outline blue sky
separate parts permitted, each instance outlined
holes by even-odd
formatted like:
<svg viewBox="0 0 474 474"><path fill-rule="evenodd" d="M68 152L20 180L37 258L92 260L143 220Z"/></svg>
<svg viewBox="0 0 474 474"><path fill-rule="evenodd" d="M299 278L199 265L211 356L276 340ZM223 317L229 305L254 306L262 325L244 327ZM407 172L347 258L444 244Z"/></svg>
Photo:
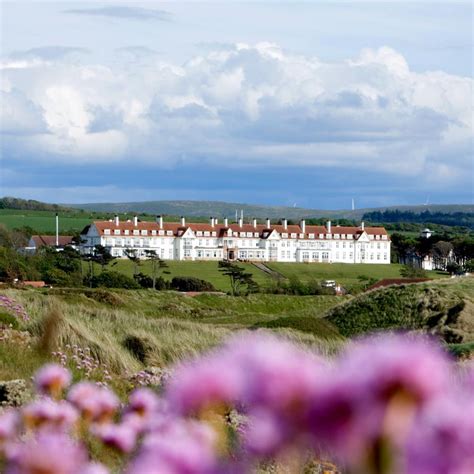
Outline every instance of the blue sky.
<svg viewBox="0 0 474 474"><path fill-rule="evenodd" d="M2 25L0 71L2 110L0 118L2 169L0 193L53 202L123 201L162 199L207 199L326 208L348 208L353 197L359 207L415 203L468 203L473 201L472 52L472 3L447 2L243 2L58 2L18 1L1 3Z"/></svg>

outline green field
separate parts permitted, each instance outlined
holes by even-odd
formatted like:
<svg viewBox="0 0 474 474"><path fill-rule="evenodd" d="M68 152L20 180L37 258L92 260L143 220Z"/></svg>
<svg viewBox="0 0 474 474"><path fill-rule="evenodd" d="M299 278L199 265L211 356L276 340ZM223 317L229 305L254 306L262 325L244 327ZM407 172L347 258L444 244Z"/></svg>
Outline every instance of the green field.
<svg viewBox="0 0 474 474"><path fill-rule="evenodd" d="M29 210L0 209L0 223L11 229L26 227L32 228L35 232L47 234L53 234L55 231L55 212L51 211ZM59 213L59 220L60 234L64 234L82 231L83 228L94 220L101 220L113 218L113 214L102 213L86 211L65 211ZM153 220L154 216L139 216L143 220ZM130 219L130 215L123 215L119 216L123 219Z"/></svg>
<svg viewBox="0 0 474 474"><path fill-rule="evenodd" d="M176 276L184 276L200 278L209 282L218 290L223 291L228 291L231 289L228 277L223 275L218 270L218 263L209 261L196 262L178 261L167 261L168 268L158 274L169 280ZM270 277L265 273L248 263L239 263L240 266L244 267L246 271L252 273L254 281L263 286L267 285L270 281ZM129 276L133 276L133 264L128 260L124 259L114 260L113 267L111 264L108 269L121 272ZM151 263L143 259L138 271L151 276ZM84 263L84 271L86 271L86 264ZM101 271L97 266L97 271Z"/></svg>
<svg viewBox="0 0 474 474"><path fill-rule="evenodd" d="M400 271L403 266L398 264L354 264L332 263L315 263L311 264L293 263L268 263L267 266L287 278L296 277L303 281L322 280L335 280L344 286L349 286L359 283L358 276L364 276L378 280L386 278L400 278ZM437 272L427 272L429 278L441 278L447 275Z"/></svg>
<svg viewBox="0 0 474 474"><path fill-rule="evenodd" d="M360 284L359 276L364 276L378 280L385 278L400 278L400 272L402 265L395 264L385 265L353 264L332 264L316 263L312 264L292 263L269 263L265 265L287 278L296 277L305 282L327 280L334 280L346 287ZM169 280L176 276L186 276L199 278L208 281L213 284L216 289L222 291L230 291L229 279L218 271L218 262L205 261L201 262L177 261L167 261L168 268L158 274ZM272 282L273 278L251 264L238 262L238 265L244 267L246 271L252 273L254 280L262 287L269 286ZM120 259L115 261L107 269L121 272L129 276L133 276L133 264L128 260ZM143 259L138 270L146 275L151 275L151 263ZM444 273L434 272L428 272L428 277L434 279L446 277ZM99 273L101 269L97 266L95 272ZM83 271L87 271L85 262Z"/></svg>

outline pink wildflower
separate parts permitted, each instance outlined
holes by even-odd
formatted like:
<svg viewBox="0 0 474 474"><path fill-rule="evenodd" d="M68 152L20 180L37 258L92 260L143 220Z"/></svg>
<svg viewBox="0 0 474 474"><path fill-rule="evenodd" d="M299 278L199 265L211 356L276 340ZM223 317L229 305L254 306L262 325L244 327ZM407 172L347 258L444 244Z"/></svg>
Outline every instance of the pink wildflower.
<svg viewBox="0 0 474 474"><path fill-rule="evenodd" d="M82 382L73 386L69 392L67 399L80 411L82 415L87 421L99 423L110 421L117 410L119 406L119 401L117 397L113 392L106 388L98 386L90 382Z"/></svg>
<svg viewBox="0 0 474 474"><path fill-rule="evenodd" d="M35 375L34 379L37 390L42 394L48 395L54 398L58 398L62 392L71 382L71 375L69 371L62 366L57 364L49 364L42 367Z"/></svg>
<svg viewBox="0 0 474 474"><path fill-rule="evenodd" d="M87 464L87 455L81 446L75 443L68 437L62 434L52 433L42 433L35 438L30 439L23 443L17 443L7 455L7 461L6 474L81 474L84 468Z"/></svg>

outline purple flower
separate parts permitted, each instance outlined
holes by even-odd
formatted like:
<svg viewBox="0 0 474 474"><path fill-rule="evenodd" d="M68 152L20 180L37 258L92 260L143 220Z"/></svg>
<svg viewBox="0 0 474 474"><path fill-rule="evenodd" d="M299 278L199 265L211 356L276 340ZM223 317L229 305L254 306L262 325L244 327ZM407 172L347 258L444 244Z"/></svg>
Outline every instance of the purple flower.
<svg viewBox="0 0 474 474"><path fill-rule="evenodd" d="M129 402L127 408L127 412L132 412L137 414L143 417L148 417L157 410L160 405L159 400L157 396L152 390L144 388L140 388L133 391L129 397Z"/></svg>
<svg viewBox="0 0 474 474"><path fill-rule="evenodd" d="M34 430L48 428L54 430L69 430L74 426L78 419L78 414L75 408L65 401L56 402L48 398L36 400L25 406L22 411L23 419L26 427Z"/></svg>
<svg viewBox="0 0 474 474"><path fill-rule="evenodd" d="M51 396L54 398L58 398L62 392L71 382L71 375L69 371L62 366L57 364L49 364L42 367L35 375L34 379L36 387L39 393Z"/></svg>
<svg viewBox="0 0 474 474"><path fill-rule="evenodd" d="M119 401L117 397L113 392L106 388L98 386L90 382L82 382L73 386L69 392L67 399L79 410L86 421L98 423L106 423L110 421L117 410L119 406Z"/></svg>
<svg viewBox="0 0 474 474"><path fill-rule="evenodd" d="M185 364L177 368L168 386L167 397L172 408L180 413L191 413L213 407L235 403L242 393L243 375L239 367L235 366L229 366L229 361L227 357L221 358L214 354L200 360Z"/></svg>
<svg viewBox="0 0 474 474"><path fill-rule="evenodd" d="M0 414L0 449L2 449L5 443L13 440L17 434L19 425L19 417L17 412L13 409L9 409Z"/></svg>
<svg viewBox="0 0 474 474"><path fill-rule="evenodd" d="M207 474L225 471L218 469L218 459L216 454L214 433L206 426L197 422L176 419L162 425L160 429L145 437L139 452L126 471L127 474Z"/></svg>
<svg viewBox="0 0 474 474"><path fill-rule="evenodd" d="M81 446L75 443L66 435L54 433L46 433L42 432L35 438L31 438L23 443L18 443L11 449L7 455L7 461L6 474L81 474L87 463L87 455Z"/></svg>
<svg viewBox="0 0 474 474"><path fill-rule="evenodd" d="M103 443L116 449L124 453L130 453L134 448L137 441L137 430L130 424L123 423L119 424L103 424L93 427L92 431Z"/></svg>
<svg viewBox="0 0 474 474"><path fill-rule="evenodd" d="M416 421L410 435L406 441L406 474L472 474L474 470L474 400L471 393L462 397L458 395L454 397L450 396L433 401Z"/></svg>

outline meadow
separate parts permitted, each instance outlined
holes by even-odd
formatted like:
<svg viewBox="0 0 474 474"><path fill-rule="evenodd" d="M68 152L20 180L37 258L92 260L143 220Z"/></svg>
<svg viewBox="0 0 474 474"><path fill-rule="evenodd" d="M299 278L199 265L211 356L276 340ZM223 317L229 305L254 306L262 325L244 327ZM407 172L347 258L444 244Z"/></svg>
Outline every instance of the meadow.
<svg viewBox="0 0 474 474"><path fill-rule="evenodd" d="M265 265L285 279L296 278L304 282L311 282L325 280L335 280L344 286L353 287L361 284L360 276L376 280L387 278L401 278L400 271L404 266L398 264L382 265L354 264L346 264L334 263L330 264L320 263L303 264L299 263L266 263ZM196 277L208 281L213 284L216 289L222 291L230 291L230 284L228 278L218 271L218 262L205 261L201 262L177 261L167 261L168 268L160 271L160 275L167 279L171 279L175 276L183 276ZM275 283L275 278L250 263L238 262L237 264L253 275L254 280L263 288L267 287ZM133 263L125 259L115 260L108 269L121 272L129 276L133 275ZM144 259L139 267L139 271L147 275L151 275L151 264ZM446 277L445 273L431 271L427 273L429 278L436 279ZM97 265L96 272L101 271ZM86 263L83 270L86 271Z"/></svg>

